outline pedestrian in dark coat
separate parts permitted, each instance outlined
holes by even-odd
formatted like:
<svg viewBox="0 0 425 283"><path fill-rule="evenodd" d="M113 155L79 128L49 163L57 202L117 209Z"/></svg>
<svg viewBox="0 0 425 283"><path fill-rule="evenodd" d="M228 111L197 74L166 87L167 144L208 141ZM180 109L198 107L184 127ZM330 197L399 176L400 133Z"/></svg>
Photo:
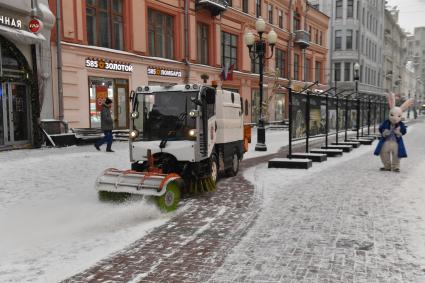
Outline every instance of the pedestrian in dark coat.
<svg viewBox="0 0 425 283"><path fill-rule="evenodd" d="M106 98L106 99L102 106L101 115L101 129L102 129L104 133L104 137L96 142L95 145L94 145L96 149L100 151L100 146L104 144L105 143L107 144L106 151L107 152L114 152L111 148L113 140L112 130L113 128L113 121L111 116L111 112L112 100L108 98Z"/></svg>

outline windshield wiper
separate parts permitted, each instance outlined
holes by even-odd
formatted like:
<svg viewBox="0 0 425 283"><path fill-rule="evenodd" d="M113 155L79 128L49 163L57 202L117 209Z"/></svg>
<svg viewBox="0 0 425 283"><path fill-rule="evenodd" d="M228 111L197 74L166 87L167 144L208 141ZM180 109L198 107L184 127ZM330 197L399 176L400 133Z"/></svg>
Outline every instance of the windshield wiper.
<svg viewBox="0 0 425 283"><path fill-rule="evenodd" d="M174 130L168 132L166 137L162 139L159 146L161 149L165 148L167 143L169 139L172 135L176 135L178 129L179 130L183 125L183 123L179 123L179 122L183 122L186 118L187 117L187 113L185 112L183 112L178 115L178 121Z"/></svg>

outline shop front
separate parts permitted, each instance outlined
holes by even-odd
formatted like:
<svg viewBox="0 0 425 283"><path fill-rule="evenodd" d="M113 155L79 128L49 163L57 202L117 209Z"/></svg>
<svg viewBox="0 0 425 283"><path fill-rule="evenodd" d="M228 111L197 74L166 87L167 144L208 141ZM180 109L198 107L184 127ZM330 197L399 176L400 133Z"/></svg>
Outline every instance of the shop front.
<svg viewBox="0 0 425 283"><path fill-rule="evenodd" d="M2 84L2 88L0 90L0 146L20 144L26 144L30 142L30 124L29 116L30 107L29 109L28 85L21 83L6 83L8 82Z"/></svg>
<svg viewBox="0 0 425 283"><path fill-rule="evenodd" d="M13 43L0 35L0 68L1 76L0 99L0 147L27 144L32 143L31 128L32 123L31 118L31 106L30 92L32 89L32 84L30 80L33 77L25 57Z"/></svg>
<svg viewBox="0 0 425 283"><path fill-rule="evenodd" d="M37 147L41 145L42 137L40 123L40 115L44 98L49 97L51 83L50 79L50 45L49 41L50 31L54 18L44 0L28 6L28 1L14 1L13 9L6 3L0 3L0 150L6 149L28 147Z"/></svg>
<svg viewBox="0 0 425 283"><path fill-rule="evenodd" d="M100 117L103 102L107 97L113 101L111 114L114 122L114 129L125 129L129 127L129 83L127 79L122 79L116 78L116 79L97 77L89 76L89 96L90 128L100 128L101 124Z"/></svg>
<svg viewBox="0 0 425 283"><path fill-rule="evenodd" d="M102 105L107 97L112 100L112 107L111 111L114 130L122 130L130 128L131 92L140 86L155 85L161 85L165 86L183 83L184 75L182 63L165 61L129 53L118 52L114 50L102 49L95 47L78 45L64 42L62 46L63 68L64 106L64 118L71 129L86 128L97 129L101 127L101 115Z"/></svg>
<svg viewBox="0 0 425 283"><path fill-rule="evenodd" d="M129 126L130 97L129 86L129 80L134 69L134 67L131 63L113 60L106 58L86 58L86 66L88 73L88 96L89 102L88 106L89 126L91 128L101 128L101 114L102 106L106 98L112 99L112 109L111 114L113 121L114 129L127 129Z"/></svg>

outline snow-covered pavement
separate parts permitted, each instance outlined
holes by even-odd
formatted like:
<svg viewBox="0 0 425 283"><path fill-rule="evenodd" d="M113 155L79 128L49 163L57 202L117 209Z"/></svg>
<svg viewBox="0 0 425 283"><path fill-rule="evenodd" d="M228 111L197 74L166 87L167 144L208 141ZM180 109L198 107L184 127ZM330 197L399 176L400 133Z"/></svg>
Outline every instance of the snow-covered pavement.
<svg viewBox="0 0 425 283"><path fill-rule="evenodd" d="M374 146L362 146L353 152L320 164L315 163L310 170L267 169L266 164L261 164L246 171L243 176L256 185L256 193L262 196L262 207L257 219L247 234L226 259L225 263L215 273L211 281L218 282L425 282L425 179L425 146L425 122L410 126L405 141L410 158L402 160L401 173L379 171L380 159L372 154Z"/></svg>
<svg viewBox="0 0 425 283"><path fill-rule="evenodd" d="M105 169L111 167L125 169L130 167L127 142L116 142L112 145L116 153L97 152L92 145L63 148L49 148L0 152L0 252L0 282L55 282L68 277L85 269L98 261L138 240L155 227L162 225L186 208L182 207L175 213L163 214L157 209L156 205L140 199L122 204L99 203L94 186L95 178ZM254 152L256 134L253 130L253 148L246 154L246 158L277 152L280 147L287 144L287 131L267 131L267 139L269 148L267 152Z"/></svg>
<svg viewBox="0 0 425 283"><path fill-rule="evenodd" d="M150 229L166 222L174 214L161 214L154 204L138 201L121 204L102 203L98 201L94 186L95 177L106 167L128 168L128 143L114 143L115 153L97 152L92 146L74 147L54 149L24 150L0 152L0 252L0 282L56 282L84 269L113 252L119 250L143 236Z"/></svg>
<svg viewBox="0 0 425 283"><path fill-rule="evenodd" d="M379 172L380 160L372 155L373 146L363 146L339 158L331 159L308 170L267 169L264 163L245 171L243 175L257 187L247 189L247 183L241 176L222 180L217 193L189 200L173 214L160 213L155 205L142 200L120 204L103 203L98 201L94 186L95 177L106 167L128 168L128 146L126 142L114 143L114 153L97 152L92 146L0 152L0 282L57 282L84 270L69 281L101 271L124 272L123 266L131 268L125 272L128 278L140 278L170 281L170 274L178 275L182 281L203 282L213 274L212 281L250 280L255 282L261 279L268 282L309 281L345 282L352 278L357 282L386 281L424 282L425 256L425 193L424 156L425 123L410 126L406 141L409 158L402 161L402 173ZM245 159L276 152L288 142L287 131L269 130L266 139L268 152L248 151ZM256 138L254 129L250 150L255 146ZM203 215L210 216L202 221L195 220ZM183 275L182 267L188 268Z"/></svg>

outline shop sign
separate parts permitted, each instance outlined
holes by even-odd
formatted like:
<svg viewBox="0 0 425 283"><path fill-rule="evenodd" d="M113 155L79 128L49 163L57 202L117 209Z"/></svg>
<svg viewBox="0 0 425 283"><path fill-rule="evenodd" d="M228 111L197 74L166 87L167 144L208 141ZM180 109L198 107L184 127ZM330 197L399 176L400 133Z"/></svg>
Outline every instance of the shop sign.
<svg viewBox="0 0 425 283"><path fill-rule="evenodd" d="M40 20L33 18L35 19L33 19L29 22L28 29L33 33L37 33L42 29L43 25L43 24Z"/></svg>
<svg viewBox="0 0 425 283"><path fill-rule="evenodd" d="M1 15L0 16L0 25L2 25L19 29L22 29L22 21L18 19L12 17Z"/></svg>
<svg viewBox="0 0 425 283"><path fill-rule="evenodd" d="M148 67L147 70L147 74L150 75L162 76L171 77L182 77L182 72L179 70L166 69L158 67Z"/></svg>
<svg viewBox="0 0 425 283"><path fill-rule="evenodd" d="M85 62L85 66L91 68L99 69L104 70L109 70L127 72L132 72L134 69L133 65L129 63L120 62L107 59L86 58Z"/></svg>
<svg viewBox="0 0 425 283"><path fill-rule="evenodd" d="M108 88L106 86L98 85L96 87L96 111L98 111L98 112L102 110L102 106L107 97L108 92Z"/></svg>

